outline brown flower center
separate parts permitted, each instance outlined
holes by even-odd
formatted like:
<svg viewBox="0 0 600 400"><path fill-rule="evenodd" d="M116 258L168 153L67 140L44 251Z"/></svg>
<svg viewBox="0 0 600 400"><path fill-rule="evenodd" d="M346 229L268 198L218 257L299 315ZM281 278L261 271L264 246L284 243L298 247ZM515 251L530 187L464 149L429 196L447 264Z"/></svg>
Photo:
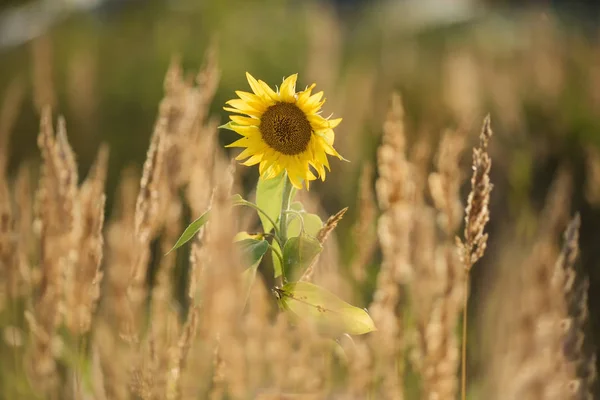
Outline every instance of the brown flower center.
<svg viewBox="0 0 600 400"><path fill-rule="evenodd" d="M299 154L305 151L311 139L312 129L310 124L306 116L302 110L292 103L279 102L269 108L263 113L259 127L263 140L272 148L286 155L294 155Z"/></svg>

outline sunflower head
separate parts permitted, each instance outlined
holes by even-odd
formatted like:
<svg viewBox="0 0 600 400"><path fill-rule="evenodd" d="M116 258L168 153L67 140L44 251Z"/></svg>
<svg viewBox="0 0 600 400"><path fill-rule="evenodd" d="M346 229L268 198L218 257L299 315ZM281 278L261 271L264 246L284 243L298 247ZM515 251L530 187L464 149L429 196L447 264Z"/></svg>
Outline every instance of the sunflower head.
<svg viewBox="0 0 600 400"><path fill-rule="evenodd" d="M340 123L341 119L328 119L320 115L321 107L325 101L322 92L311 94L315 84L308 87L303 91L296 92L297 73L286 78L276 92L264 82L259 80L246 73L252 92L235 91L239 98L228 101L225 110L235 113L226 127L240 134L243 137L227 146L245 148L235 159L244 160L243 164L248 166L258 164L260 174L263 179L273 178L286 171L291 183L299 189L305 181L307 189L310 181L318 177L325 181L326 169L330 170L327 154L343 159L333 147L334 139L333 129Z"/></svg>

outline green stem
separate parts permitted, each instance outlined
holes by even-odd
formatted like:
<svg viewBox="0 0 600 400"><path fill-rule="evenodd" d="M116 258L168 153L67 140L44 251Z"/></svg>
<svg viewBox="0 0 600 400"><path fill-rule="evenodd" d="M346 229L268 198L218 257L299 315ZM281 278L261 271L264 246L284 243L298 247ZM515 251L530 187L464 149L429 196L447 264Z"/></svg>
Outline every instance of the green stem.
<svg viewBox="0 0 600 400"><path fill-rule="evenodd" d="M272 225L275 232L274 238L275 238L283 249L284 241L280 240L281 236L279 233L278 228L276 224L271 217L267 214L263 210L253 203L246 200L240 200L233 203L233 206L246 206L252 208L265 217Z"/></svg>
<svg viewBox="0 0 600 400"><path fill-rule="evenodd" d="M283 257L282 253L273 246L270 243L269 246L273 253L276 255L280 262L283 268L284 263L283 258Z"/></svg>
<svg viewBox="0 0 600 400"><path fill-rule="evenodd" d="M282 247L281 245L282 250L287 240L287 226L288 218L287 220L288 213L290 209L291 198L293 187L285 171L284 182L282 197L281 209L279 219L280 224L279 231L279 235L281 239ZM284 265L282 259L282 272L279 284L282 285L286 282L286 280L283 269Z"/></svg>
<svg viewBox="0 0 600 400"><path fill-rule="evenodd" d="M301 212L295 210L289 209L291 210L285 211L286 214L294 216L298 218L300 222L301 226L301 232L304 232L304 222L303 217ZM288 222L292 222L294 220L289 221L288 219Z"/></svg>
<svg viewBox="0 0 600 400"><path fill-rule="evenodd" d="M282 203L280 217L280 234L283 244L285 244L287 237L287 216L290 209L291 195L293 187L289 179L286 174L284 178L284 184L282 196Z"/></svg>

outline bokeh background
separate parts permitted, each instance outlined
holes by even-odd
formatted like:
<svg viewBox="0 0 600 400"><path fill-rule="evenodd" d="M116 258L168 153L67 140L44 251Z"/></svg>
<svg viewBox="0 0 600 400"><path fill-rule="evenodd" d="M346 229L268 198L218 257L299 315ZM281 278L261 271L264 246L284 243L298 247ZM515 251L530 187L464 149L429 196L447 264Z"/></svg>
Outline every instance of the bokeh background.
<svg viewBox="0 0 600 400"><path fill-rule="evenodd" d="M78 158L81 177L85 175L102 142L110 146L110 164L107 188L109 214L120 174L127 165L142 167L163 89L163 78L171 61L178 59L192 78L202 63L211 44L217 52L222 77L210 112L225 123L224 102L234 96L234 90L247 90L246 71L274 86L291 73L299 72L299 87L315 83L327 96L324 113L345 118L336 132L336 147L351 163L333 162L328 181L310 186L318 194L325 217L350 204L349 218L342 220L339 231L341 260L350 241L360 171L366 163L374 163L391 94L396 91L402 95L408 139L418 149L421 144L434 146L445 129L464 129L474 145L484 116L490 113L495 134L492 147L494 191L492 195L489 250L474 272L471 300L477 320L485 321L487 294L493 292L497 273L519 267L502 254L506 241L532 242L540 223L539 213L558 170L565 170L572 179L571 191L565 195L571 199L571 211L582 213L581 269L590 276L590 311L592 338L600 339L600 81L599 7L596 2L553 1L399 0L395 1L189 0L16 0L0 2L0 89L5 105L2 112L14 117L10 137L2 146L10 146L9 174L22 162L38 163L37 137L40 105L47 103L66 118L70 141ZM256 171L249 169L242 174L247 190L256 178ZM235 134L224 130L219 138L222 144L232 141ZM469 175L470 155L466 152L462 165L465 177ZM480 329L474 341L486 341L486 329ZM483 363L484 355L474 352L474 364Z"/></svg>

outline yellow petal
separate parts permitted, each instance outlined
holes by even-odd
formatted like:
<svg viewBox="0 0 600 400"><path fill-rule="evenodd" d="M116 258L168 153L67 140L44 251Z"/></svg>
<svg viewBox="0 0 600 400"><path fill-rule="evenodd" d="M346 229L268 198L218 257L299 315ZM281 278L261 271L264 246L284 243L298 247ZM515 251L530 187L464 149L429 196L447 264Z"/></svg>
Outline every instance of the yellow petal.
<svg viewBox="0 0 600 400"><path fill-rule="evenodd" d="M252 147L257 148L262 146L265 145L261 138L257 136L245 136L241 138L232 143L225 146L226 147Z"/></svg>
<svg viewBox="0 0 600 400"><path fill-rule="evenodd" d="M265 171L265 173L266 179L270 179L280 175L282 169L281 167L277 165L273 165Z"/></svg>
<svg viewBox="0 0 600 400"><path fill-rule="evenodd" d="M223 107L224 110L237 113L245 114L251 116L257 117L258 118L262 116L263 112L261 112L254 110L249 109L244 111L239 110L239 109L228 107Z"/></svg>
<svg viewBox="0 0 600 400"><path fill-rule="evenodd" d="M258 81L258 82L265 93L265 95L271 98L272 100L277 101L279 100L279 96L268 84L261 80Z"/></svg>
<svg viewBox="0 0 600 400"><path fill-rule="evenodd" d="M328 129L329 125L328 120L327 120L320 115L318 114L309 114L308 113L307 118L311 124L314 130L319 130Z"/></svg>
<svg viewBox="0 0 600 400"><path fill-rule="evenodd" d="M264 158L264 155L263 158L260 164L259 165L259 175L263 175L264 171L265 171L265 167L268 165L269 161Z"/></svg>
<svg viewBox="0 0 600 400"><path fill-rule="evenodd" d="M297 74L293 74L286 78L283 82L281 86L279 91L280 95L282 101L289 102L295 102L295 89L297 78Z"/></svg>
<svg viewBox="0 0 600 400"><path fill-rule="evenodd" d="M260 162L261 162L263 155L261 154L257 154L255 155L254 155L244 162L242 164L247 166L251 166L259 163Z"/></svg>
<svg viewBox="0 0 600 400"><path fill-rule="evenodd" d="M317 162L311 161L310 164L317 172L322 181L324 181L326 176L326 171L323 165L323 164Z"/></svg>
<svg viewBox="0 0 600 400"><path fill-rule="evenodd" d="M234 158L239 161L247 158L253 155L253 153L247 148L246 148L237 156Z"/></svg>
<svg viewBox="0 0 600 400"><path fill-rule="evenodd" d="M288 171L288 177L293 186L301 190L302 188L302 178Z"/></svg>
<svg viewBox="0 0 600 400"><path fill-rule="evenodd" d="M295 187L301 189L303 180L307 182L315 179L314 175L309 171L308 163L303 161L297 156L288 156L288 164L286 167L290 180Z"/></svg>
<svg viewBox="0 0 600 400"><path fill-rule="evenodd" d="M318 104L323 96L324 92L322 91L319 92L311 96L310 97L306 102L306 106L309 107L313 107Z"/></svg>
<svg viewBox="0 0 600 400"><path fill-rule="evenodd" d="M230 115L230 119L234 122L241 125L248 126L257 126L260 124L260 120L256 118L240 116L241 115Z"/></svg>
<svg viewBox="0 0 600 400"><path fill-rule="evenodd" d="M275 151L270 148L269 148L265 151L263 159L264 160L259 167L259 173L262 175L267 173L267 171L277 164L281 154ZM281 170L280 168L279 171Z"/></svg>
<svg viewBox="0 0 600 400"><path fill-rule="evenodd" d="M241 111L248 111L246 110L264 112L268 108L263 102L257 101L247 101L240 99L234 99L226 102L226 104L230 105L235 108Z"/></svg>
<svg viewBox="0 0 600 400"><path fill-rule="evenodd" d="M263 167L263 172L261 172L261 176L265 179L269 179L275 177L279 175L283 169L282 165L277 162L279 156L274 156L272 152L271 153L267 152L264 156L263 159L267 161ZM260 170L260 165L259 168Z"/></svg>
<svg viewBox="0 0 600 400"><path fill-rule="evenodd" d="M307 167L306 178L307 182L312 180L316 180L316 177L310 169L308 169L308 164Z"/></svg>
<svg viewBox="0 0 600 400"><path fill-rule="evenodd" d="M316 136L323 138L326 142L328 144L331 146L333 145L335 137L333 130L329 129L324 129L326 130L321 130L315 131Z"/></svg>
<svg viewBox="0 0 600 400"><path fill-rule="evenodd" d="M237 90L239 91L235 91L236 95L238 95L238 97L246 102L253 102L260 103L262 102L262 98L252 93L247 92Z"/></svg>
<svg viewBox="0 0 600 400"><path fill-rule="evenodd" d="M319 141L320 140L324 150L326 153L337 157L342 160L347 161L346 159L341 156L338 152L321 137L319 137Z"/></svg>
<svg viewBox="0 0 600 400"><path fill-rule="evenodd" d="M273 165L273 161L270 159L265 155L259 166L259 173L261 176L266 174L266 173Z"/></svg>
<svg viewBox="0 0 600 400"><path fill-rule="evenodd" d="M342 122L342 118L336 118L338 119L327 120L329 124L329 128L332 129L336 127Z"/></svg>
<svg viewBox="0 0 600 400"><path fill-rule="evenodd" d="M264 154L263 153L260 148L254 147L249 147L245 149L236 157L236 160L241 160L250 157L260 156L260 160L258 161L262 160Z"/></svg>
<svg viewBox="0 0 600 400"><path fill-rule="evenodd" d="M320 150L315 151L315 156L316 160L328 170L331 171L330 166L326 154L323 149L318 149Z"/></svg>
<svg viewBox="0 0 600 400"><path fill-rule="evenodd" d="M298 106L302 108L304 104L309 98L311 94L312 89L317 85L313 83L313 84L303 91L298 93L298 98L297 103L298 101Z"/></svg>
<svg viewBox="0 0 600 400"><path fill-rule="evenodd" d="M251 137L252 136L260 136L260 132L258 127L256 126L249 126L242 125L238 126L231 126L231 129L239 134L243 136Z"/></svg>
<svg viewBox="0 0 600 400"><path fill-rule="evenodd" d="M239 139L234 142L224 146L228 148L233 147L240 147L244 148L248 147L248 146L250 142L248 138L246 137L242 137L244 138Z"/></svg>
<svg viewBox="0 0 600 400"><path fill-rule="evenodd" d="M264 93L257 80L248 72L246 72L246 77L249 84L251 88L256 95L260 96Z"/></svg>

